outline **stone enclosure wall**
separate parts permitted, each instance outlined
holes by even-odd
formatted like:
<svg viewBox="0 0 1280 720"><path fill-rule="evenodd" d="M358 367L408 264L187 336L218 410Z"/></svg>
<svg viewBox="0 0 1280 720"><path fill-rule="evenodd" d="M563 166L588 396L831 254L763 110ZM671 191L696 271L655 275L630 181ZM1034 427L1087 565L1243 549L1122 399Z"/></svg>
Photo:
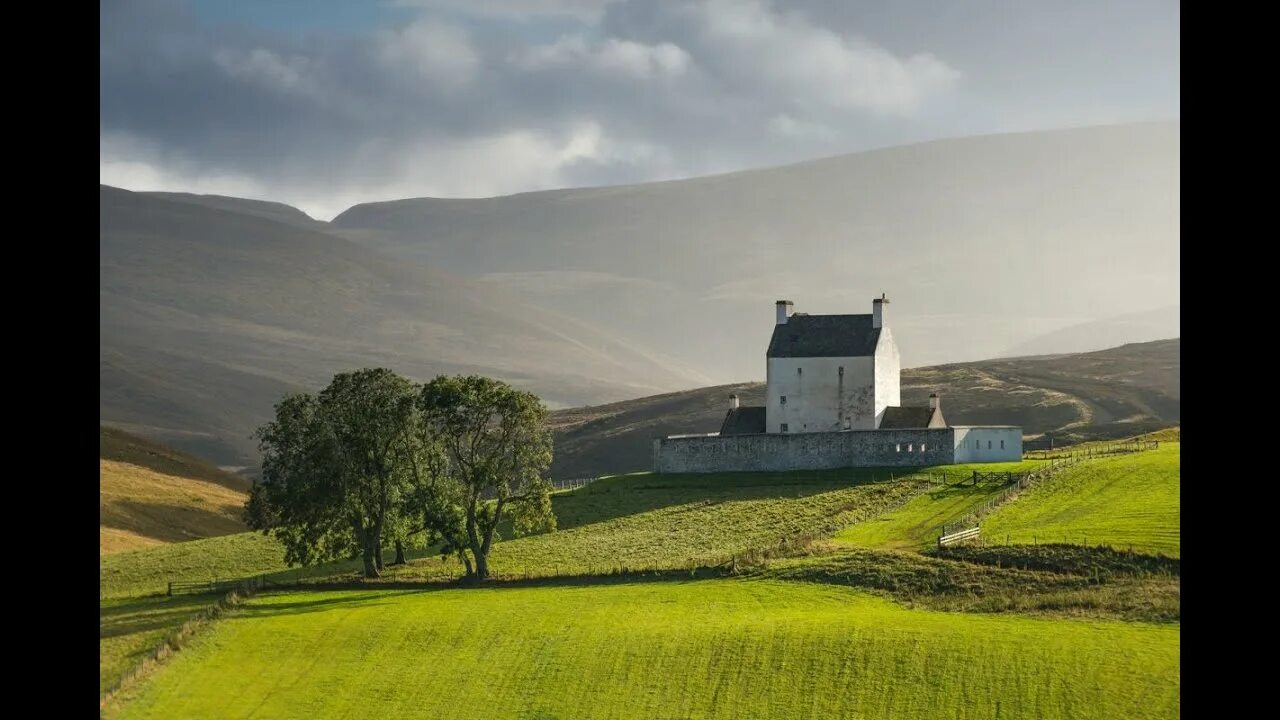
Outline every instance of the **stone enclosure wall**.
<svg viewBox="0 0 1280 720"><path fill-rule="evenodd" d="M933 429L865 430L807 433L677 437L654 439L653 471L661 473L691 473L737 471L777 471L842 468L847 467L907 467L954 463L954 434L951 428Z"/></svg>

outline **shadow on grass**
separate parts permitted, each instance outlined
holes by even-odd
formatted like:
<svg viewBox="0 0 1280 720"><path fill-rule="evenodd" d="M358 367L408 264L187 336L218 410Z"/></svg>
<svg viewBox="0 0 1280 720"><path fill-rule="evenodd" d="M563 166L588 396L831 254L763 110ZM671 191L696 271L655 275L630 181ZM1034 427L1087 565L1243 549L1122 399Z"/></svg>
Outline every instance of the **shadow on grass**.
<svg viewBox="0 0 1280 720"><path fill-rule="evenodd" d="M555 495L553 501L558 529L565 530L683 504L778 499L797 499L874 483L891 482L915 473L945 471L946 465L914 468L864 468L787 472L748 472L689 474L665 474L639 473L602 478L587 486Z"/></svg>
<svg viewBox="0 0 1280 720"><path fill-rule="evenodd" d="M148 597L130 601L100 606L100 639L164 629L180 624L196 613L215 603L219 595L206 594L171 597Z"/></svg>

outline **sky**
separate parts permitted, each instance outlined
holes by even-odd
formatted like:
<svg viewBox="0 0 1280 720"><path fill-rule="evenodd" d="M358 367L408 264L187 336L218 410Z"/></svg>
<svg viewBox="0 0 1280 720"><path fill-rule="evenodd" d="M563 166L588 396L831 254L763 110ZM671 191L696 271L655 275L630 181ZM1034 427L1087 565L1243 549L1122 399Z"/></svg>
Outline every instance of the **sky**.
<svg viewBox="0 0 1280 720"><path fill-rule="evenodd" d="M102 0L100 8L100 181L129 189L221 194L285 202L325 221L356 203L414 197L481 197L555 188L648 182L769 166L945 137L1179 118L1179 3L1153 0L932 0L387 0L358 2L329 0Z"/></svg>

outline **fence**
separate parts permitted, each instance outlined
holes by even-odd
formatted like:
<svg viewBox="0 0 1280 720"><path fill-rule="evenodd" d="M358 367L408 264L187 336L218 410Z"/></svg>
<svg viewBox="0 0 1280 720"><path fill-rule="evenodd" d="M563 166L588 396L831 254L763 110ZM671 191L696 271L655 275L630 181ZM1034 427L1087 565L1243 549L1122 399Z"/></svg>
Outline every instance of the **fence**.
<svg viewBox="0 0 1280 720"><path fill-rule="evenodd" d="M938 542L940 546L980 536L980 520L1028 487L1051 477L1063 470L1085 460L1106 456L1132 453L1158 449L1159 441L1132 440L1120 442L1095 444L1061 449L1046 457L1031 456L1027 459L1049 459L1048 463L1024 474L1008 473L973 473L973 481L976 486L980 478L997 478L1003 474L1009 486L984 502L977 508L964 517L943 526Z"/></svg>
<svg viewBox="0 0 1280 720"><path fill-rule="evenodd" d="M1126 441L1093 442L1053 449L1028 450L1024 452L1024 459L1038 459L1042 460L1074 458L1090 458L1138 452L1159 448L1159 441L1151 440L1124 440Z"/></svg>
<svg viewBox="0 0 1280 720"><path fill-rule="evenodd" d="M598 477L587 477L583 478L579 478L563 480L550 480L551 484L554 490L558 491L567 490L571 490L583 487L599 479Z"/></svg>

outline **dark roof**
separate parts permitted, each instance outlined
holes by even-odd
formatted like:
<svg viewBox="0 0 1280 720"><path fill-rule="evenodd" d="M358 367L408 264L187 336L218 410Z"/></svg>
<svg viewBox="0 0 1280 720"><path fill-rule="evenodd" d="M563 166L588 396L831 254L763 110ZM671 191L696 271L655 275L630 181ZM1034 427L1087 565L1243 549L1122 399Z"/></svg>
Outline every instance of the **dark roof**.
<svg viewBox="0 0 1280 720"><path fill-rule="evenodd" d="M766 422L766 408L762 406L743 406L728 410L720 431L720 435L753 434L760 434L765 432Z"/></svg>
<svg viewBox="0 0 1280 720"><path fill-rule="evenodd" d="M886 408L879 429L893 429L941 427L946 427L940 408L931 411L928 406L908 407L891 406Z"/></svg>
<svg viewBox="0 0 1280 720"><path fill-rule="evenodd" d="M791 316L786 324L776 325L768 348L767 357L849 357L874 355L881 330L872 327L872 315L809 315L799 314Z"/></svg>

